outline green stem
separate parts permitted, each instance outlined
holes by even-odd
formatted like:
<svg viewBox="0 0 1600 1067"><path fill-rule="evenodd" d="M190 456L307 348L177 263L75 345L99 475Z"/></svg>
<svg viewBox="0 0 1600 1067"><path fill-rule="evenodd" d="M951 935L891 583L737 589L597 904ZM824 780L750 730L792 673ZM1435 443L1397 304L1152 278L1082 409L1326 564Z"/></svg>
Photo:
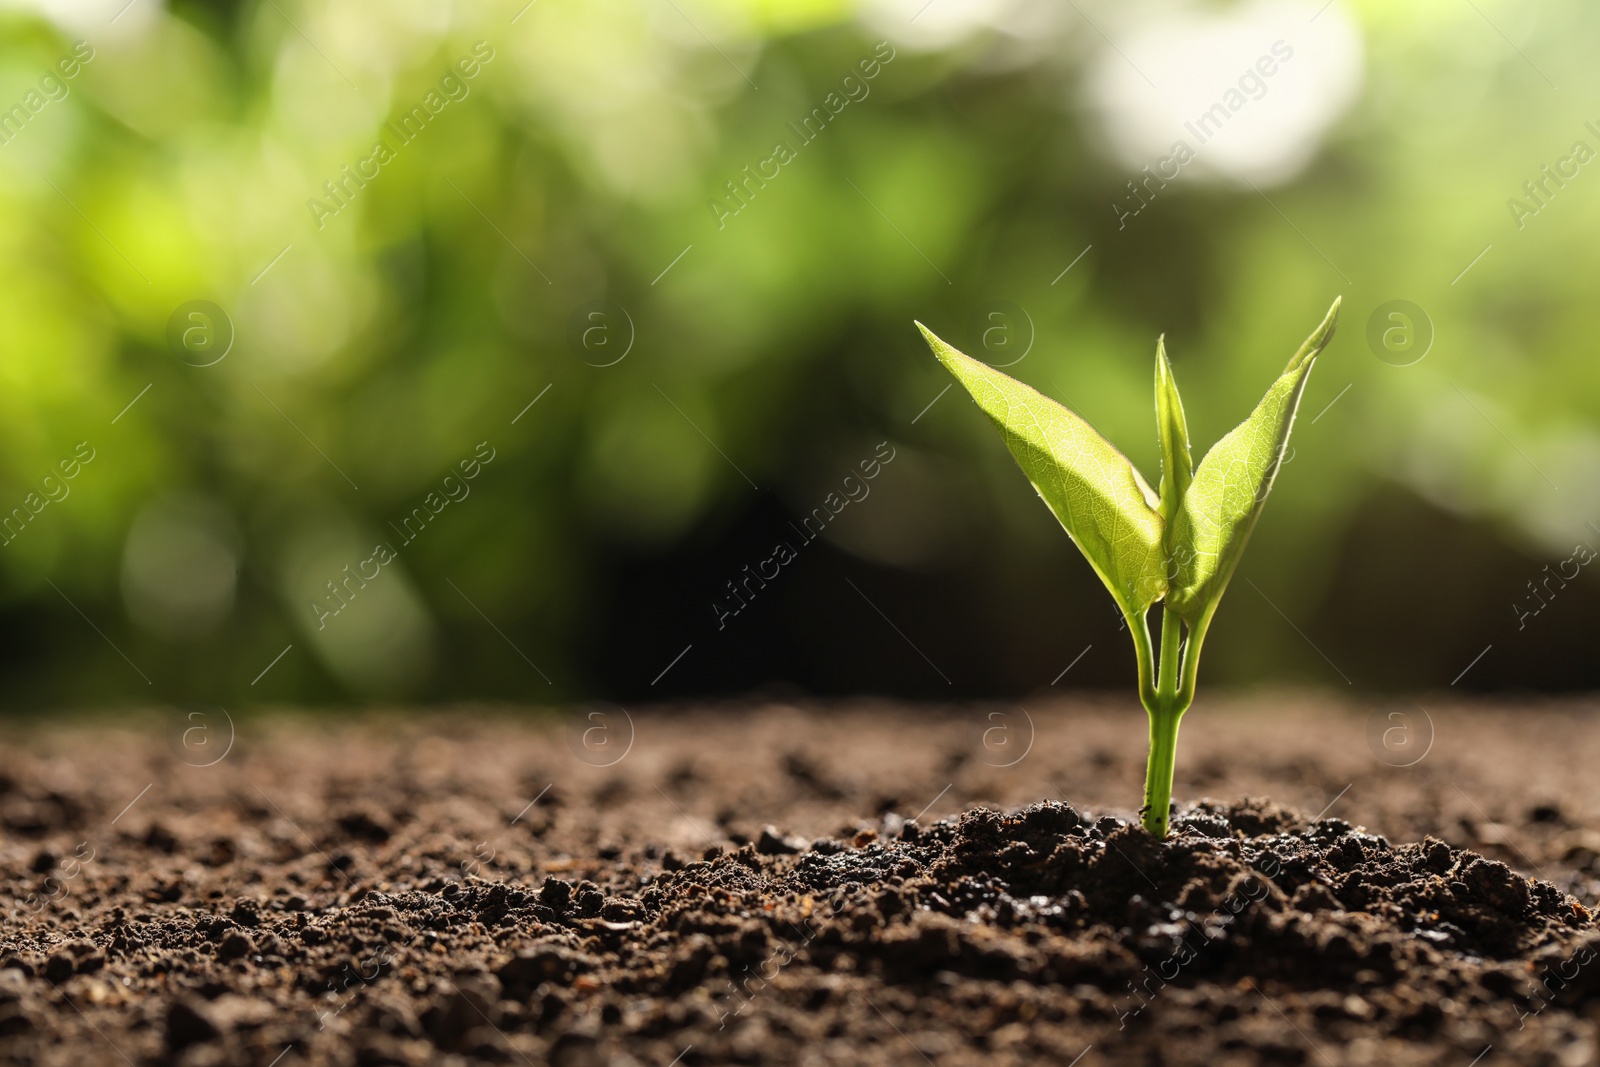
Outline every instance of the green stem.
<svg viewBox="0 0 1600 1067"><path fill-rule="evenodd" d="M1163 612L1159 665L1153 690L1143 682L1149 668L1141 662L1141 697L1150 718L1150 740L1144 806L1142 810L1143 825L1154 837L1164 838L1167 832L1174 774L1179 723L1193 696L1194 680L1193 665L1197 664L1200 633L1191 634L1189 655L1185 656L1181 619L1167 608ZM1183 682L1180 689L1180 659L1190 661L1182 663Z"/></svg>
<svg viewBox="0 0 1600 1067"><path fill-rule="evenodd" d="M1178 696L1181 708L1187 709L1193 701L1201 648L1215 610L1215 601L1210 609L1205 613L1189 628L1185 649L1181 683Z"/></svg>
<svg viewBox="0 0 1600 1067"><path fill-rule="evenodd" d="M1154 655L1147 621L1143 613L1125 613L1124 618L1135 646L1139 684L1139 693L1141 701L1148 710L1156 696Z"/></svg>

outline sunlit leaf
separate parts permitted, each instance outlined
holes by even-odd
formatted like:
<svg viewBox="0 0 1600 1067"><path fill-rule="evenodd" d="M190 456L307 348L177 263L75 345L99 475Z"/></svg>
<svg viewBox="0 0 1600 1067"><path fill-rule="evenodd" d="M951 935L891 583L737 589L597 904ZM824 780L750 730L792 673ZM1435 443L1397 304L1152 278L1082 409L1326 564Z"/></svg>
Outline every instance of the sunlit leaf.
<svg viewBox="0 0 1600 1067"><path fill-rule="evenodd" d="M1078 415L1026 385L947 345L918 323L931 348L993 422L1026 475L1125 611L1142 612L1165 593L1164 523L1158 511L1159 499L1128 459Z"/></svg>
<svg viewBox="0 0 1600 1067"><path fill-rule="evenodd" d="M1171 524L1192 479L1193 469L1187 424L1180 396L1164 346L1164 336L1158 339L1155 385L1158 426L1162 468L1159 496L1161 515L1169 523L1168 532L1170 541Z"/></svg>
<svg viewBox="0 0 1600 1067"><path fill-rule="evenodd" d="M1316 355L1326 346L1333 333L1340 302L1336 299L1319 328L1308 338L1249 418L1220 440L1197 467L1170 532L1174 579L1168 594L1168 606L1194 628L1213 611L1235 569L1283 459L1296 411Z"/></svg>

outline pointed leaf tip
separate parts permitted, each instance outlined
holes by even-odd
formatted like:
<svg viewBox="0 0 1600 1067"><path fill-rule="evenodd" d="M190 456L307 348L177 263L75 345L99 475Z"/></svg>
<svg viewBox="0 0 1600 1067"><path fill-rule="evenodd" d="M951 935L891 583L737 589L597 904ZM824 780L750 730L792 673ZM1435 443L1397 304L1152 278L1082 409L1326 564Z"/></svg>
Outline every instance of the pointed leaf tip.
<svg viewBox="0 0 1600 1067"><path fill-rule="evenodd" d="M1219 603L1262 509L1286 450L1294 417L1315 359L1332 337L1340 304L1337 298L1318 328L1310 335L1249 417L1214 446L1198 466L1173 522L1168 538L1175 576L1168 594L1168 605L1193 628L1204 624Z"/></svg>
<svg viewBox="0 0 1600 1067"><path fill-rule="evenodd" d="M1165 348L1163 334L1158 339L1155 378L1156 408L1162 467L1160 487L1160 511L1168 526L1168 535L1192 478L1193 468L1186 419L1178 389Z"/></svg>
<svg viewBox="0 0 1600 1067"><path fill-rule="evenodd" d="M964 359L971 357L966 357L952 346L945 342L919 321L914 320L914 323L921 333L933 353L943 364L953 369L953 360L957 357Z"/></svg>
<svg viewBox="0 0 1600 1067"><path fill-rule="evenodd" d="M1126 457L1076 413L1030 387L948 345L918 323L931 348L990 419L1028 479L1096 571L1126 613L1141 612L1164 595L1167 583L1164 545L1165 523L1153 505L1155 494Z"/></svg>
<svg viewBox="0 0 1600 1067"><path fill-rule="evenodd" d="M1305 341L1288 364L1286 371L1295 369L1305 362L1315 359L1331 340L1336 329L1338 315L1342 302L1342 295L1336 297L1321 323Z"/></svg>

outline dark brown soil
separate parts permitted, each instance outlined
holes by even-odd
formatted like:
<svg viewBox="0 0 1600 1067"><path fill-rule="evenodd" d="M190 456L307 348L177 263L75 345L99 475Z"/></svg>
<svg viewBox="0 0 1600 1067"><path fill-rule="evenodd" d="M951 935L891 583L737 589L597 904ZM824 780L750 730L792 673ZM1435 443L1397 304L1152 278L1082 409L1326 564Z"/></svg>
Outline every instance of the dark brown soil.
<svg viewBox="0 0 1600 1067"><path fill-rule="evenodd" d="M291 716L229 725L220 711L114 729L92 721L10 733L0 753L0 903L11 904L0 941L0 1057L17 1064L297 1063L812 1064L1544 1064L1577 1067L1593 1062L1600 1002L1600 932L1595 923L1600 730L1590 708L1365 711L1272 703L1197 708L1180 748L1179 795L1219 797L1183 808L1166 843L1125 822L1140 799L1143 713L1123 705L926 710L864 705L826 710L774 706L632 716L607 708L563 728L473 708L449 717L367 719L331 727Z"/></svg>

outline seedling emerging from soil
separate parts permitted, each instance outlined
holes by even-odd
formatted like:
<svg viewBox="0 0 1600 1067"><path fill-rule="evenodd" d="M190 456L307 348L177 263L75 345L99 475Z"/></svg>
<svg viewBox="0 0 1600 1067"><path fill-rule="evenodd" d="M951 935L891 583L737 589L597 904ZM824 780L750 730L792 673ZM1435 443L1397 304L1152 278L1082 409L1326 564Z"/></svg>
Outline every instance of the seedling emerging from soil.
<svg viewBox="0 0 1600 1067"><path fill-rule="evenodd" d="M918 323L932 350L998 428L1016 461L1117 601L1136 646L1140 698L1150 717L1150 745L1142 818L1145 827L1158 838L1167 834L1179 721L1192 702L1202 642L1283 460L1294 417L1313 363L1334 332L1339 304L1337 298L1319 327L1311 334L1250 416L1216 444L1196 468L1192 464L1185 416L1162 339L1158 339L1155 374L1156 409L1162 467L1159 493L1153 490L1128 459L1077 414L1024 384L952 348ZM1164 601L1158 661L1154 655L1147 616L1152 604Z"/></svg>

